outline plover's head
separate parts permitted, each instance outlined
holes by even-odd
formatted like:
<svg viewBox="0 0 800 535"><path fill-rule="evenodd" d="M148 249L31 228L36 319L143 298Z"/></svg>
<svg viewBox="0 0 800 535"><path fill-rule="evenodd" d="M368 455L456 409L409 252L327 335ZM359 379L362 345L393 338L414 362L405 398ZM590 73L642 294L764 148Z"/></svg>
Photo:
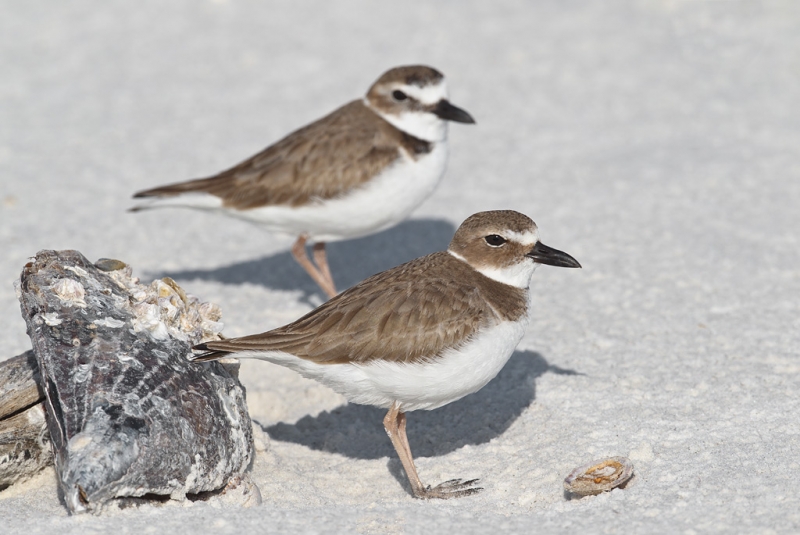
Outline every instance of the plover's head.
<svg viewBox="0 0 800 535"><path fill-rule="evenodd" d="M366 104L379 115L397 128L417 138L432 142L444 140L447 134L447 121L466 123L475 123L474 119L464 110L452 105L447 99L447 88L444 76L438 71L428 66L405 66L394 68L383 74L371 87L365 97Z"/></svg>
<svg viewBox="0 0 800 535"><path fill-rule="evenodd" d="M580 264L572 257L566 253L546 246L539 241L537 225L528 217L516 211L504 210L479 212L466 219L457 230L448 249L449 253L466 262L482 274L497 281L521 288L527 288L537 263L563 267L580 268Z"/></svg>

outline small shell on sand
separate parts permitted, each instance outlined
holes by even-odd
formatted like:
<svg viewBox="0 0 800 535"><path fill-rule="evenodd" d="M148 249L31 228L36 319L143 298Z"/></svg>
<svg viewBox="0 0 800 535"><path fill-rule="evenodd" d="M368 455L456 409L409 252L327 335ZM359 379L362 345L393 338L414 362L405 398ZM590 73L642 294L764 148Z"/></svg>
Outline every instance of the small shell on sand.
<svg viewBox="0 0 800 535"><path fill-rule="evenodd" d="M564 479L564 489L570 493L580 496L595 495L611 490L624 484L629 481L633 474L633 465L630 460L625 457L612 457L606 459L596 460L575 469Z"/></svg>

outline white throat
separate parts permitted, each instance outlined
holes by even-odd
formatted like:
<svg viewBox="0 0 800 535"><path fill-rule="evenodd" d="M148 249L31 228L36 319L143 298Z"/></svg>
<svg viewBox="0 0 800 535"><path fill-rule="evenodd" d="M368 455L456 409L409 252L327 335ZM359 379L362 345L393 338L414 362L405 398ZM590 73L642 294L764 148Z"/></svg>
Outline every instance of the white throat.
<svg viewBox="0 0 800 535"><path fill-rule="evenodd" d="M477 271L487 277L498 282L526 290L529 287L531 278L538 264L531 259L526 258L519 263L503 267L490 267L486 266L478 267L470 265ZM465 258L449 249L448 253L460 260L468 263Z"/></svg>
<svg viewBox="0 0 800 535"><path fill-rule="evenodd" d="M364 99L366 105L381 117L398 129L412 136L425 141L432 142L441 142L447 140L447 121L443 120L434 114L429 112L405 112L398 115L384 113L377 109L370 106L368 101Z"/></svg>
<svg viewBox="0 0 800 535"><path fill-rule="evenodd" d="M400 130L419 139L431 142L438 142L445 141L447 137L447 122L431 112L418 111L414 112L410 111L399 114L392 114L384 113L377 109L371 107L365 96L364 101L367 106L388 122ZM438 84L421 87L414 85L398 84L395 88L402 91L420 103L428 106L433 105L448 97L448 89L445 81L441 80Z"/></svg>

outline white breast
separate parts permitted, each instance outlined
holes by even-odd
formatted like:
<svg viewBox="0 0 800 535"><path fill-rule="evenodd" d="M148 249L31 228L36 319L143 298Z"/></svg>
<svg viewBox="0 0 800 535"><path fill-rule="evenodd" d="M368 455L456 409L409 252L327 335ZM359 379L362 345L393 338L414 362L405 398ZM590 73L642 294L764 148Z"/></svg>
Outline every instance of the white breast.
<svg viewBox="0 0 800 535"><path fill-rule="evenodd" d="M351 402L387 408L395 401L399 402L403 411L435 409L479 390L495 377L506 363L524 334L529 320L527 316L515 322L503 322L480 333L461 348L449 350L437 359L422 363L403 363L376 361L363 365L353 364L316 364L282 352L254 352L240 353L235 356L260 358L291 368L307 378L315 379L343 395Z"/></svg>
<svg viewBox="0 0 800 535"><path fill-rule="evenodd" d="M433 192L444 174L447 158L447 142L435 143L432 151L415 160L409 156L404 156L367 183L340 198L325 200L310 205L292 208L283 206L268 207L241 212L237 215L251 219L271 229L297 235L305 233L314 241L332 241L354 238L374 233L391 227L403 220Z"/></svg>
<svg viewBox="0 0 800 535"><path fill-rule="evenodd" d="M371 391L350 394L341 392L354 402L389 407L394 400L399 401L401 410L406 412L421 409L428 410L435 409L479 390L498 374L510 357L523 336L528 323L527 318L516 322L504 322L481 333L461 348L450 350L437 359L429 362L408 364L377 361L360 367L374 387Z"/></svg>
<svg viewBox="0 0 800 535"><path fill-rule="evenodd" d="M210 211L250 221L273 231L286 233L293 236L307 234L312 241L333 241L356 238L381 231L391 227L403 220L435 190L445 171L447 159L447 141L442 141L434 144L431 152L415 159L405 153L395 162L367 183L338 198L314 202L300 207L272 206L247 210L234 210L223 207L220 199L213 195L195 193L153 200L142 206L147 208L166 207L183 207Z"/></svg>

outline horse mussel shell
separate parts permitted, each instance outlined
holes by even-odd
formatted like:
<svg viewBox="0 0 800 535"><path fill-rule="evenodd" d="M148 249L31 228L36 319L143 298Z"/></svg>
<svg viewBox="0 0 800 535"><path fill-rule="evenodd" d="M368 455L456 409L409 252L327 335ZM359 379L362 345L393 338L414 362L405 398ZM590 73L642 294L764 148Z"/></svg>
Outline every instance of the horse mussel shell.
<svg viewBox="0 0 800 535"><path fill-rule="evenodd" d="M40 251L22 272L18 293L33 347L59 486L69 512L99 512L114 500L156 495L180 500L189 495L214 493L243 477L254 455L252 428L245 401L245 392L235 375L219 363L193 365L186 358L195 343L218 338L221 327L219 307L188 295L170 278L158 280L149 285L141 285L124 262L106 260L94 265L76 251ZM258 501L256 491L240 493L251 502ZM33 444L39 437L32 429L28 434Z"/></svg>

